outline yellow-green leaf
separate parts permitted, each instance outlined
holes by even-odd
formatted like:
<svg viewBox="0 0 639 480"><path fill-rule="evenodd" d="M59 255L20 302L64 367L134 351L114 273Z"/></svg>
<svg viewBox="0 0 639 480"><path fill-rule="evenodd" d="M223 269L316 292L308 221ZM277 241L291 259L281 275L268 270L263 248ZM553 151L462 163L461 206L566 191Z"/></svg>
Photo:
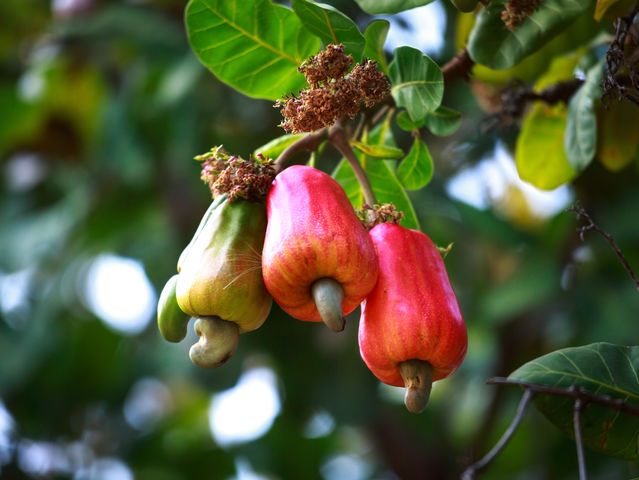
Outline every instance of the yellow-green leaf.
<svg viewBox="0 0 639 480"><path fill-rule="evenodd" d="M400 148L383 145L372 145L356 141L351 141L351 145L361 152L370 157L381 159L399 159L404 156L404 152Z"/></svg>
<svg viewBox="0 0 639 480"><path fill-rule="evenodd" d="M565 105L561 104L552 107L538 102L530 110L523 123L516 147L516 166L521 179L532 184L540 189L551 190L568 182L575 176L576 172L570 164L564 149L564 135L566 130L567 116L567 109Z"/></svg>
<svg viewBox="0 0 639 480"><path fill-rule="evenodd" d="M618 171L632 162L637 156L639 148L639 129L627 127L639 125L639 109L628 101L611 101L607 109L602 109L599 116L600 123L597 155L600 162L608 169L612 171Z"/></svg>

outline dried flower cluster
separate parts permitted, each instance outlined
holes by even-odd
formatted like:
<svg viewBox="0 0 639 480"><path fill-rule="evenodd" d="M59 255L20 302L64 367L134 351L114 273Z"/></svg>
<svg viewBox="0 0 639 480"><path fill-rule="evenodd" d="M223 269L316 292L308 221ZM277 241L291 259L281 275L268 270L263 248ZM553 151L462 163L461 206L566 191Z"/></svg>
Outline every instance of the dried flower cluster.
<svg viewBox="0 0 639 480"><path fill-rule="evenodd" d="M238 156L231 156L220 146L211 149L211 151L194 158L202 163L201 180L208 185L214 198L227 194L229 202L241 198L252 201L262 200L267 194L276 173L271 160L259 154L246 160Z"/></svg>
<svg viewBox="0 0 639 480"><path fill-rule="evenodd" d="M373 206L366 204L364 204L362 208L358 213L359 219L366 229L370 230L376 225L384 223L390 223L399 224L401 220L404 216L403 212L397 210L397 207L392 204L389 203L385 204L377 204Z"/></svg>
<svg viewBox="0 0 639 480"><path fill-rule="evenodd" d="M299 71L305 75L309 88L302 90L298 96L291 96L277 102L275 106L280 109L284 119L281 125L286 131L295 133L312 131L332 125L338 119L344 117L353 118L359 111L362 104L367 107L371 107L383 100L390 92L390 85L384 74L378 70L376 62L367 59L362 63L358 64L348 73L353 61L352 56L344 54L344 46L331 44L325 50L310 58L299 67Z"/></svg>
<svg viewBox="0 0 639 480"><path fill-rule="evenodd" d="M501 14L501 18L508 29L513 31L531 15L532 15L539 5L541 4L542 0L509 0L505 5Z"/></svg>

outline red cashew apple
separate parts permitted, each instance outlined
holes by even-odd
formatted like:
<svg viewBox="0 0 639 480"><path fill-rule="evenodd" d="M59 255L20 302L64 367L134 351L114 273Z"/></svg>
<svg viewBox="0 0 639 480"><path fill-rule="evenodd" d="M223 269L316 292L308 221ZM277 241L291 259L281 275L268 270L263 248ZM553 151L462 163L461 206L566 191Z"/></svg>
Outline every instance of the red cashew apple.
<svg viewBox="0 0 639 480"><path fill-rule="evenodd" d="M309 166L291 166L277 175L267 196L267 212L268 220L262 258L263 275L266 287L273 298L285 311L295 318L306 321L322 321L333 330L340 331L344 328L343 316L353 311L373 288L377 279L378 266L374 247L370 237L359 221L342 187L327 174Z"/></svg>
<svg viewBox="0 0 639 480"><path fill-rule="evenodd" d="M467 332L458 303L449 281L442 258L436 246L424 233L389 223L377 224L369 233L378 253L379 265L378 283L363 303L359 331L359 343L361 355L367 366L378 379L389 385L406 387L405 403L409 411L417 413L424 409L428 400L432 382L446 377L456 370L462 362L467 349Z"/></svg>

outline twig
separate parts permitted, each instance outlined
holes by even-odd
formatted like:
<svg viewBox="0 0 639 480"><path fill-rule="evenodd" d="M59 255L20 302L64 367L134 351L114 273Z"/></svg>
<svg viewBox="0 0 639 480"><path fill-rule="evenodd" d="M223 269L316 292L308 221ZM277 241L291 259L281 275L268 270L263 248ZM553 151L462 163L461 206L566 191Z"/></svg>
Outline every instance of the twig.
<svg viewBox="0 0 639 480"><path fill-rule="evenodd" d="M350 164L361 187L364 195L365 202L373 207L377 202L368 178L361 166L351 147L347 136L339 121L334 126L330 128L329 135L329 141L347 160Z"/></svg>
<svg viewBox="0 0 639 480"><path fill-rule="evenodd" d="M635 16L639 13L639 6L635 6L631 13L624 17L620 17L615 20L615 36L606 53L606 68L602 82L603 90L602 101L607 107L609 97L616 93L619 101L624 98L639 106L639 72L637 71L635 54L627 54L627 50L636 52L637 41L632 31ZM618 73L622 70L627 70L628 79ZM629 39L631 45L627 45Z"/></svg>
<svg viewBox="0 0 639 480"><path fill-rule="evenodd" d="M510 385L523 387L535 393L537 393L581 399L584 402L593 403L606 406L620 412L627 413L635 416L639 416L639 406L631 405L620 399L611 397L606 395L595 395L586 390L581 387L574 386L567 388L552 387L500 377L494 377L487 380L487 384L500 385Z"/></svg>
<svg viewBox="0 0 639 480"><path fill-rule="evenodd" d="M280 155L275 163L275 168L277 172L284 170L291 162L293 156L302 151L307 151L312 152L316 150L323 141L327 139L328 135L328 129L324 128L299 139L287 147Z"/></svg>
<svg viewBox="0 0 639 480"><path fill-rule="evenodd" d="M505 447L519 425L522 419L529 402L534 394L532 390L527 388L522 397L517 408L516 414L508 428L494 447L481 459L468 467L462 474L462 480L474 480L476 473L483 471Z"/></svg>
<svg viewBox="0 0 639 480"><path fill-rule="evenodd" d="M587 475L581 429L581 425L580 416L582 411L586 404L581 398L577 398L574 405L573 419L575 440L577 453L579 476L579 480L587 480Z"/></svg>
<svg viewBox="0 0 639 480"><path fill-rule="evenodd" d="M581 218L585 220L586 224L578 228L579 237L583 243L584 239L584 234L588 231L592 230L601 235L606 240L613 250L622 265L634 283L639 292L639 279L614 239L614 237L602 229L594 222L592 218L579 203L576 203L567 210L574 213L578 219Z"/></svg>
<svg viewBox="0 0 639 480"><path fill-rule="evenodd" d="M549 105L553 105L560 102L567 103L581 86L584 80L576 79L559 82L537 92L530 87L519 82L515 82L501 91L500 98L501 107L499 111L487 117L485 121L484 129L489 130L496 127L498 125L507 126L511 125L523 115L529 102L536 101L541 101Z"/></svg>
<svg viewBox="0 0 639 480"><path fill-rule="evenodd" d="M442 67L442 71L445 83L449 83L459 78L468 78L475 63L471 58L467 49L465 48L445 64Z"/></svg>

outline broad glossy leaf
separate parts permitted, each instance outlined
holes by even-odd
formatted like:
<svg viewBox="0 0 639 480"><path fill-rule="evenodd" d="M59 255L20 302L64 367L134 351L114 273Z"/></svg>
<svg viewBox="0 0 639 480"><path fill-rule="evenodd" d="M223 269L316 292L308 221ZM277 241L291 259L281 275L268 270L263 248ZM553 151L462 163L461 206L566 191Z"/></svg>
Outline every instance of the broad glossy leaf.
<svg viewBox="0 0 639 480"><path fill-rule="evenodd" d="M511 374L510 379L542 385L567 389L574 385L582 388L596 395L603 395L619 399L639 406L639 347L614 345L609 343L595 343L581 347L567 348L553 352L527 363ZM621 413L609 407L589 403L581 413L581 427L584 444L590 448L607 455L632 460L639 458L639 417ZM573 417L574 399L570 398L537 394L535 400L536 407L553 423L568 435L573 436Z"/></svg>
<svg viewBox="0 0 639 480"><path fill-rule="evenodd" d="M390 162L370 158L360 152L356 152L361 164L367 175L379 203L392 203L405 214L400 224L405 227L419 230L420 226L413 205L394 172ZM342 185L355 209L360 209L364 202L363 194L352 169L349 163L344 158L333 172L333 177ZM373 129L368 137L363 139L367 143L373 145L379 145L394 146L388 116L385 121Z"/></svg>
<svg viewBox="0 0 639 480"><path fill-rule="evenodd" d="M585 82L569 101L565 146L567 157L572 166L576 171L580 171L587 167L595 156L597 145L597 122L595 108L595 102L602 96L601 83L604 66L602 62L589 69Z"/></svg>
<svg viewBox="0 0 639 480"><path fill-rule="evenodd" d="M420 51L411 47L400 47L395 50L393 60L389 67L389 75L392 83L391 92L398 106L406 108L410 118L414 121L422 120L428 113L437 109L441 103L444 89L443 76L439 66L431 59Z"/></svg>
<svg viewBox="0 0 639 480"><path fill-rule="evenodd" d="M515 159L518 172L521 179L543 190L552 190L570 181L577 174L569 162L564 149L564 140L567 118L567 110L564 105L548 106L537 102L529 111L523 123L517 142Z"/></svg>
<svg viewBox="0 0 639 480"><path fill-rule="evenodd" d="M200 61L219 79L244 94L252 97L273 100L300 89L305 85L305 79L296 69L305 59L320 50L320 41L314 36L309 34L292 10L267 0L257 0L249 2L241 0L191 0L186 8L185 19L187 32L190 44Z"/></svg>
<svg viewBox="0 0 639 480"><path fill-rule="evenodd" d="M264 145L256 149L254 153L256 154L260 153L266 157L273 159L277 159L286 148L299 139L303 138L307 134L287 134L276 138Z"/></svg>
<svg viewBox="0 0 639 480"><path fill-rule="evenodd" d="M355 0L361 9L370 14L391 14L396 13L428 4L434 0Z"/></svg>
<svg viewBox="0 0 639 480"><path fill-rule="evenodd" d="M434 167L432 158L426 144L419 138L415 138L412 148L408 154L399 165L397 171L397 175L404 187L409 190L417 190L427 185L432 178Z"/></svg>
<svg viewBox="0 0 639 480"><path fill-rule="evenodd" d="M415 121L411 120L409 116L406 111L400 111L395 118L396 123L402 130L411 132L419 129L424 126L425 120Z"/></svg>
<svg viewBox="0 0 639 480"><path fill-rule="evenodd" d="M364 32L364 36L366 43L364 51L364 57L369 58L376 61L383 72L388 74L388 66L384 50L384 46L388 32L391 24L386 20L377 19L369 23Z"/></svg>
<svg viewBox="0 0 639 480"><path fill-rule="evenodd" d="M360 61L363 54L366 41L355 23L348 17L330 5L323 4L319 4L306 0L293 0L292 5L293 9L309 32L320 38L325 45L343 43L346 53L351 54L356 62Z"/></svg>
<svg viewBox="0 0 639 480"><path fill-rule="evenodd" d="M448 136L453 134L461 126L461 113L448 107L440 106L435 111L428 114L425 119L425 126L434 134L440 136Z"/></svg>
<svg viewBox="0 0 639 480"><path fill-rule="evenodd" d="M351 141L352 146L369 157L381 159L399 159L404 156L404 152L399 148L383 145L373 145L355 141Z"/></svg>
<svg viewBox="0 0 639 480"><path fill-rule="evenodd" d="M627 127L639 125L639 109L629 101L611 101L607 109L601 109L598 120L598 148L597 155L600 162L608 169L612 171L617 171L628 165L636 158L639 151L639 129Z"/></svg>
<svg viewBox="0 0 639 480"><path fill-rule="evenodd" d="M492 0L489 5L480 12L469 39L468 48L472 59L479 64L496 69L510 68L517 64L527 56L539 49L583 14L592 15L595 0L546 0L542 2L535 12L513 31L507 29L501 18L501 14L504 9L505 0Z"/></svg>

